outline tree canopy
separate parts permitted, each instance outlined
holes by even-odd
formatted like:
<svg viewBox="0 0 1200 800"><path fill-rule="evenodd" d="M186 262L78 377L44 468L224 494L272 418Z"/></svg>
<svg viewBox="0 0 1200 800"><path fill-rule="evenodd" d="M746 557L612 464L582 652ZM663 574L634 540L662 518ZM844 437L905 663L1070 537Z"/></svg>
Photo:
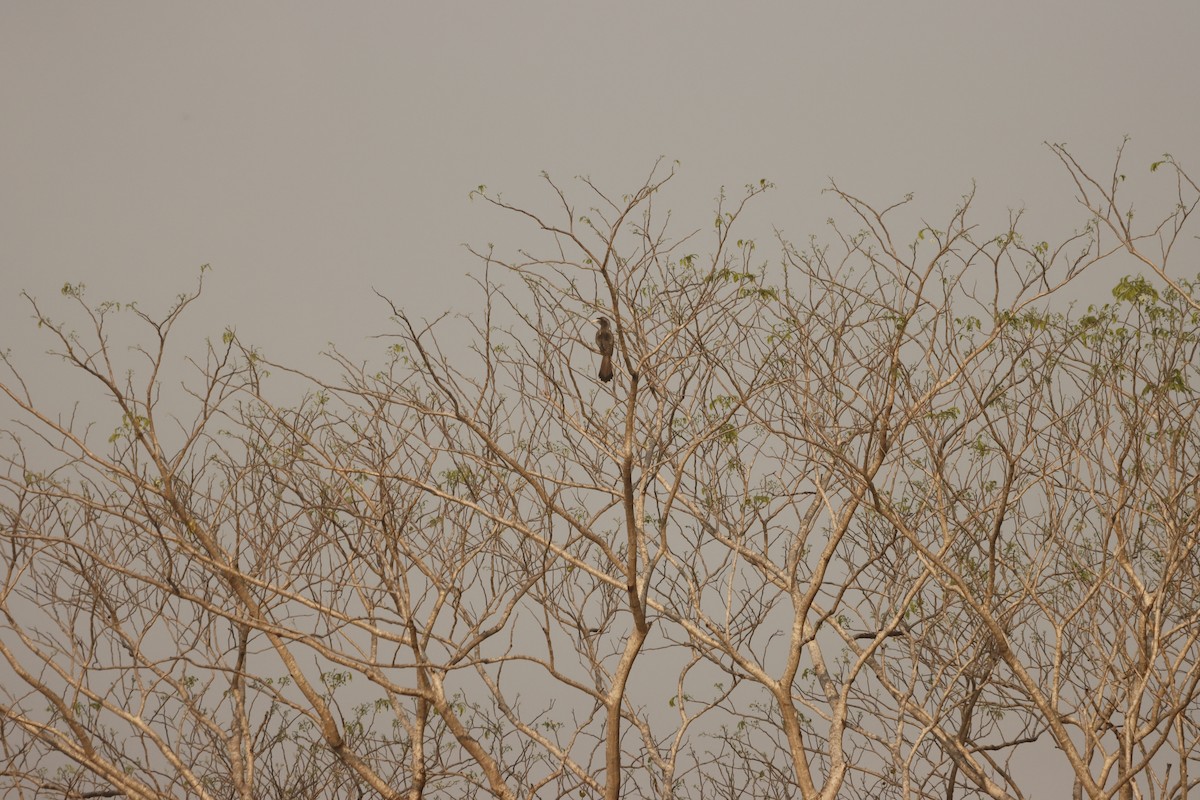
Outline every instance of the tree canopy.
<svg viewBox="0 0 1200 800"><path fill-rule="evenodd" d="M279 364L230 331L195 351L175 341L178 321L202 301L199 285L161 317L122 303L92 303L80 286L63 287L73 311L65 323L29 299L52 354L37 363L39 378L56 362L87 379L75 412L60 415L8 352L0 478L0 782L15 797L255 798L292 797L1021 798L1043 796L1050 775L1080 798L1185 798L1200 773L1200 554L1200 424L1196 394L1200 301L1194 280L1173 267L1195 238L1190 226L1200 190L1170 155L1136 177L1171 192L1172 208L1147 224L1127 205L1120 157L1110 179L1093 178L1061 145L1051 145L1080 202L1080 226L1052 242L1026 239L1024 215L977 224L970 194L938 222L910 223L911 201L880 207L832 184L838 210L823 238L756 242L740 232L768 181L719 198L714 217L691 230L666 219L672 166L660 163L633 193L613 197L587 178L566 186L548 177L545 207L518 206L482 187L473 196L527 223L530 244L513 254L478 249L480 302L470 318L426 321L392 298L379 360L366 364L333 350L322 368ZM598 381L594 318L613 320L615 380ZM1081 309L1070 302L1081 283L1112 285L1112 302ZM140 325L132 340L111 333L116 319Z"/></svg>

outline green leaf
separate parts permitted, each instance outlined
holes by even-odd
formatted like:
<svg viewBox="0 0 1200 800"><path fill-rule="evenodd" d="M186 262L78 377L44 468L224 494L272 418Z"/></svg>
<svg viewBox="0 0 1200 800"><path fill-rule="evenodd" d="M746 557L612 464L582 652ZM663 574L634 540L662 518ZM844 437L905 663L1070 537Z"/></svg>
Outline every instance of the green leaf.
<svg viewBox="0 0 1200 800"><path fill-rule="evenodd" d="M1159 294L1145 278L1140 276L1122 276L1117 286L1113 288L1112 294L1117 300L1137 303L1145 301L1153 302L1159 300Z"/></svg>

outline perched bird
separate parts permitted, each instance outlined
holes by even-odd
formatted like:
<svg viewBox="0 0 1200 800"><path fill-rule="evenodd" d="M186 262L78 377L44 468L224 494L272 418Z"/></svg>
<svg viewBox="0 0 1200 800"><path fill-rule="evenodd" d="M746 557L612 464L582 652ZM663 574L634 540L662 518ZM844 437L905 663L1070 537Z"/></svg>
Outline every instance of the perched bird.
<svg viewBox="0 0 1200 800"><path fill-rule="evenodd" d="M602 358L598 374L599 379L603 382L610 382L613 377L612 356L615 345L615 338L609 321L605 316L600 316L595 320L599 327L594 340Z"/></svg>

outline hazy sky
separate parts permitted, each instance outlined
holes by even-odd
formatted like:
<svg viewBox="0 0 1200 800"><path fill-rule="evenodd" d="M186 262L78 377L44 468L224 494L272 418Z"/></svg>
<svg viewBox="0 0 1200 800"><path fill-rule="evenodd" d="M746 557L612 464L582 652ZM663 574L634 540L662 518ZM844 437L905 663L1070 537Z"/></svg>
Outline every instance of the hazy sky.
<svg viewBox="0 0 1200 800"><path fill-rule="evenodd" d="M218 337L227 324L275 357L305 364L330 341L371 352L363 337L387 328L387 308L371 292L375 287L420 316L478 308L464 276L478 267L461 244L537 242L530 228L467 196L480 183L536 208L553 205L537 178L542 169L565 181L585 173L616 194L636 189L658 155L681 161L680 174L666 198L684 229L707 224L716 191L767 177L780 188L754 215L798 240L823 232L833 201L819 192L831 177L863 198L887 204L912 191L921 214L940 220L977 180L981 220L1001 231L1009 207L1022 206L1045 239L1063 238L1082 220L1068 178L1042 141L1066 141L1083 161L1104 173L1123 135L1131 135L1128 172L1149 182L1148 164L1166 150L1200 172L1200 104L1196 87L1200 3L1068 2L603 2L384 3L380 2L66 2L0 0L0 345L31 355L42 350L18 293L25 288L59 310L58 288L66 281L87 283L91 299L134 300L153 312L193 285L201 263L214 266L191 335Z"/></svg>
<svg viewBox="0 0 1200 800"><path fill-rule="evenodd" d="M717 3L520 3L4 2L0 20L0 340L24 348L29 325L16 293L23 288L54 304L63 281L85 282L93 299L139 299L155 310L192 285L200 263L213 264L197 329L217 336L228 323L278 357L305 360L330 341L353 344L386 326L387 308L370 293L373 286L422 314L476 308L464 276L477 268L462 243L536 241L530 230L467 196L481 182L535 208L551 205L536 176L587 174L617 194L634 189L659 154L681 161L681 174L667 198L686 228L705 224L717 189L769 177L781 188L755 215L799 240L822 229L834 206L820 192L830 176L866 199L889 202L912 190L922 214L941 219L976 179L982 217L1001 227L1008 207L1023 205L1049 236L1064 235L1080 220L1067 176L1041 142L1064 141L1103 173L1123 135L1131 134L1130 172L1147 181L1149 161L1168 149L1186 164L1200 164L1200 107L1195 86L1200 3L1059 2Z"/></svg>

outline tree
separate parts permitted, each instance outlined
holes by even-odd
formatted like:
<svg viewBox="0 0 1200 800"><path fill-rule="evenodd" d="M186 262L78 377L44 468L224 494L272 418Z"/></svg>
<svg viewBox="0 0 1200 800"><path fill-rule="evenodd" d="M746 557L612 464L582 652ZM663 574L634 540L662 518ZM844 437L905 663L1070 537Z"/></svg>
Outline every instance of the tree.
<svg viewBox="0 0 1200 800"><path fill-rule="evenodd" d="M179 363L171 330L202 293L188 293L160 320L133 306L88 304L81 286L64 287L87 333L53 321L29 300L60 359L98 391L81 411L58 416L7 355L10 424L3 444L0 726L5 782L15 796L242 797L1031 797L1031 759L1074 782L1076 798L1184 797L1197 780L1200 601L1196 291L1166 263L1195 209L1196 187L1172 158L1179 204L1146 238L1084 191L1095 183L1058 145L1092 217L1056 245L1023 239L1019 212L994 236L972 222L970 193L940 227L908 222L909 200L880 209L832 185L847 219L802 246L780 239L777 265L738 231L764 180L733 200L721 193L713 225L677 236L656 210L674 172L660 163L634 194L612 198L586 179L574 193L546 178L557 207L541 213L480 190L474 196L531 222L537 243L511 259L480 250L482 311L469 322L469 350L445 320L424 324L394 304L385 361L369 367L333 351L334 378L275 363L228 331L189 366L185 398L170 395ZM1146 242L1161 241L1150 277L1121 278L1111 303L1077 314L1063 300L1102 264L1147 263ZM602 313L614 320L616 380L596 382L592 320ZM111 330L120 320L143 326L129 366Z"/></svg>

